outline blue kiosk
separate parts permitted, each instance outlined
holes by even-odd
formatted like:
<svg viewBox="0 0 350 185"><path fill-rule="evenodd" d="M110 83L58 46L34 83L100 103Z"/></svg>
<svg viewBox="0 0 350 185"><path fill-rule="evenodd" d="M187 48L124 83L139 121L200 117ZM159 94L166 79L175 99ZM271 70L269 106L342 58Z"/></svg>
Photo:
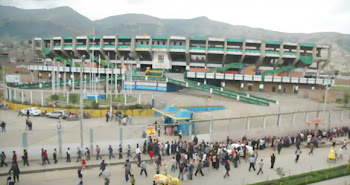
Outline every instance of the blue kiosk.
<svg viewBox="0 0 350 185"><path fill-rule="evenodd" d="M179 108L172 106L174 107L165 107L165 108L161 110L156 109L152 109L155 110L155 115L162 116L162 122L166 128L166 134L170 134L174 133L176 135L181 131L183 135L189 135L190 126L192 126L192 132L194 132L195 127L195 123L189 124L192 119L193 121L193 113L187 110L183 109L177 109Z"/></svg>

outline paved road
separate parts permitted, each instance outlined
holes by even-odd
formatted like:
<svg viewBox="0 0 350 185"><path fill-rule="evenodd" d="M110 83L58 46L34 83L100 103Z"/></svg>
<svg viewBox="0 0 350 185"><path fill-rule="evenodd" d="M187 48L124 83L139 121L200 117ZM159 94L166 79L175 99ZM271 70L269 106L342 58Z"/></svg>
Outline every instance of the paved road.
<svg viewBox="0 0 350 185"><path fill-rule="evenodd" d="M255 171L248 172L249 163L242 161L238 168L234 168L231 165L230 177L225 179L222 176L226 173L222 165L218 171L210 169L211 170L204 169L205 177L200 176L194 177L194 180L184 180L181 184L190 185L195 185L199 184L203 185L222 184L246 184L279 178L275 171L269 168L272 149L268 148L268 149L260 151L258 159L264 159L264 166L263 168L264 174L258 176ZM276 156L275 170L278 167L283 167L287 176L317 170L323 169L344 164L347 162L350 151L346 151L343 159L334 164L330 164L326 162L329 146L321 148L315 149L314 155L308 155L309 148L302 148L302 153L298 163L294 162L295 156L294 154L295 148L283 148L281 154ZM77 171L75 170L63 170L20 175L20 184L29 185L39 185L43 184L47 185L78 184ZM135 176L137 184L142 185L148 185L152 184L152 178L155 173L155 165L148 165L147 169L149 176L148 178L139 175L140 170L134 163L132 166L132 172ZM89 167L83 172L84 176L84 185L92 185L103 184L103 178L98 178L99 170L97 167ZM111 184L127 184L124 179L124 172L121 165L113 165L108 167L112 174L111 179ZM20 163L20 167L22 171L37 169L52 168L57 167L70 166L70 167L79 165L79 163L73 162L67 165L64 161L60 160L58 164L54 165L49 165L44 167L39 164L39 161L31 161L30 167L24 167ZM170 172L170 157L168 156L164 158L163 164L166 163L168 167L168 171L170 175L175 176L179 175L177 170L176 173ZM106 159L107 163L122 161L117 159ZM100 162L93 159L86 164L97 164ZM6 172L9 168L0 168L0 173ZM6 176L0 177L0 182L4 182ZM142 156L146 159L148 157ZM161 170L165 169L163 166Z"/></svg>

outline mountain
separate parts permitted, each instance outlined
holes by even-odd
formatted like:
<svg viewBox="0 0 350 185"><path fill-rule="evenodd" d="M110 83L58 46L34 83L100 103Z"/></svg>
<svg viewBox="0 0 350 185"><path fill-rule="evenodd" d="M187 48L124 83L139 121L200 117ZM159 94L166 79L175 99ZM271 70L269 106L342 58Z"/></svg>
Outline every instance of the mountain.
<svg viewBox="0 0 350 185"><path fill-rule="evenodd" d="M338 65L338 69L350 64L350 35L332 32L312 33L308 34L302 33L286 33L239 25L233 25L211 20L206 17L199 17L191 19L163 19L141 14L125 14L108 17L100 20L92 21L68 7L61 7L50 9L33 9L29 10L6 6L0 6L0 41L28 40L34 37L68 36L87 35L92 35L92 29L95 28L95 35L142 35L146 33L152 35L166 35L191 36L235 38L267 40L273 40L295 42L305 42L321 44L329 44L333 46L332 61Z"/></svg>

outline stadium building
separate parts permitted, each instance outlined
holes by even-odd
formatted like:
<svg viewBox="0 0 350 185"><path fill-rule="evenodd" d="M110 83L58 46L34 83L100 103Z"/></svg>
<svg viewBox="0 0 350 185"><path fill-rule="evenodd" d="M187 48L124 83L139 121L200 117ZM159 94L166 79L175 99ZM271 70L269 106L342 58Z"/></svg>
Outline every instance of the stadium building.
<svg viewBox="0 0 350 185"><path fill-rule="evenodd" d="M163 69L169 72L184 73L185 79L221 87L227 87L238 90L289 93L297 93L299 89L323 89L325 85L334 83L333 79L323 78L317 74L330 62L331 46L306 43L299 43L275 41L269 41L242 39L194 37L166 36L79 36L71 37L34 38L32 47L34 51L43 58L52 58L53 64L46 64L42 66L28 66L32 70L38 70L41 78L50 78L53 70L65 75L65 79L80 78L73 73L78 72L83 54L86 58L87 63L85 73L93 73L112 74L114 69L114 74L123 73L124 64L131 64L139 70L144 71L149 67L153 69Z"/></svg>

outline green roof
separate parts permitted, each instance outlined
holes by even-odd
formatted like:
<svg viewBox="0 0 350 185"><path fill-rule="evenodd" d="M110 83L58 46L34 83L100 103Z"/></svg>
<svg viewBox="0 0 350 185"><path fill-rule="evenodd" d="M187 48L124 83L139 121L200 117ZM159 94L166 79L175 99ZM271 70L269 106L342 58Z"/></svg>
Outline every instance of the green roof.
<svg viewBox="0 0 350 185"><path fill-rule="evenodd" d="M74 38L72 37L63 37L64 40L72 40Z"/></svg>
<svg viewBox="0 0 350 185"><path fill-rule="evenodd" d="M300 46L307 47L314 47L314 44L305 43L301 43Z"/></svg>
<svg viewBox="0 0 350 185"><path fill-rule="evenodd" d="M49 37L44 37L43 40L51 40L51 38Z"/></svg>
<svg viewBox="0 0 350 185"><path fill-rule="evenodd" d="M282 43L279 41L267 41L264 43L268 44L275 45L279 45Z"/></svg>
<svg viewBox="0 0 350 185"><path fill-rule="evenodd" d="M190 40L205 41L208 39L204 37L190 37Z"/></svg>
<svg viewBox="0 0 350 185"><path fill-rule="evenodd" d="M117 39L131 39L131 36L129 36L123 35L125 36L122 35L117 37L119 38Z"/></svg>
<svg viewBox="0 0 350 185"><path fill-rule="evenodd" d="M152 37L152 39L163 40L167 40L167 36L156 36Z"/></svg>
<svg viewBox="0 0 350 185"><path fill-rule="evenodd" d="M95 39L100 39L100 36L95 36ZM89 36L89 39L93 39L93 36Z"/></svg>
<svg viewBox="0 0 350 185"><path fill-rule="evenodd" d="M243 42L245 40L241 39L227 39L227 42Z"/></svg>

